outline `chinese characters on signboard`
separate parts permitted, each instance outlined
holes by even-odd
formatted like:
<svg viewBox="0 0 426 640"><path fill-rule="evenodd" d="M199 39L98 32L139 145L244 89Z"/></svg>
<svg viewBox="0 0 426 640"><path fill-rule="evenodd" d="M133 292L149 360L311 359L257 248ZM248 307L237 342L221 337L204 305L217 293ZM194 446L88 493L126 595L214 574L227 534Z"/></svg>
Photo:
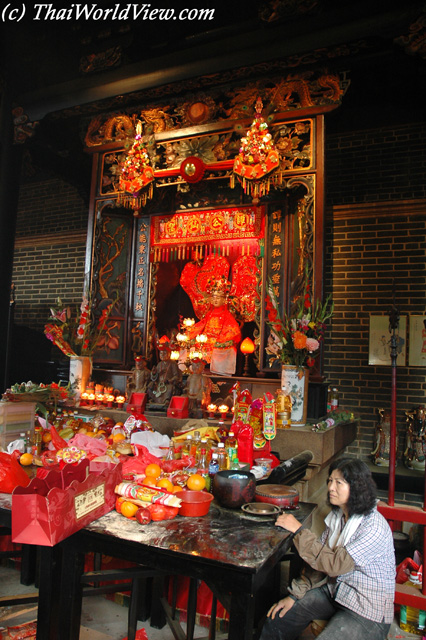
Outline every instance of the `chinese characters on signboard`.
<svg viewBox="0 0 426 640"><path fill-rule="evenodd" d="M74 501L76 519L79 519L101 506L105 503L105 483L101 484L75 496Z"/></svg>

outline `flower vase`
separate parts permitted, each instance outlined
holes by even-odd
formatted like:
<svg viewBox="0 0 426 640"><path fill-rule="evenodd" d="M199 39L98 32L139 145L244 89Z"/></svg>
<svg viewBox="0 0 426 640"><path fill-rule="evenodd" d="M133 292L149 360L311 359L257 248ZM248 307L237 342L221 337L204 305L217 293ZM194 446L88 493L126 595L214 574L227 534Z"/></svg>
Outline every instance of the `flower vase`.
<svg viewBox="0 0 426 640"><path fill-rule="evenodd" d="M282 365L281 380L281 388L286 390L290 394L292 402L291 421L291 426L305 426L307 415L309 369L301 369L292 365Z"/></svg>
<svg viewBox="0 0 426 640"><path fill-rule="evenodd" d="M80 402L81 394L86 390L92 371L92 358L89 356L70 356L69 379L72 391L73 391L75 400L77 404Z"/></svg>

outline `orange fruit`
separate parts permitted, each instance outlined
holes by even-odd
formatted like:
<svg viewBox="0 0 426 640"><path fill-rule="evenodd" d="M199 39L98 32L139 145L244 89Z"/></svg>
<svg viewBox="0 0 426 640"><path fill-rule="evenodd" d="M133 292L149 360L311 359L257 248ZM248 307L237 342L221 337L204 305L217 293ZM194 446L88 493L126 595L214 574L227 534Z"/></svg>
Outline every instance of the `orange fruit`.
<svg viewBox="0 0 426 640"><path fill-rule="evenodd" d="M197 474L191 474L187 481L187 488L191 490L198 491L200 491L204 489L206 485L205 480L201 475Z"/></svg>
<svg viewBox="0 0 426 640"><path fill-rule="evenodd" d="M52 437L50 431L45 431L42 436L42 439L44 443L49 443L52 439Z"/></svg>
<svg viewBox="0 0 426 640"><path fill-rule="evenodd" d="M114 443L119 442L125 440L125 435L121 433L115 433L112 437Z"/></svg>
<svg viewBox="0 0 426 640"><path fill-rule="evenodd" d="M21 464L21 465L26 466L31 465L33 461L33 455L30 453L25 453L21 455L19 460Z"/></svg>
<svg viewBox="0 0 426 640"><path fill-rule="evenodd" d="M147 476L147 477L143 479L142 484L145 486L156 487L157 485L157 480L154 478L150 476Z"/></svg>
<svg viewBox="0 0 426 640"><path fill-rule="evenodd" d="M174 488L174 486L172 482L166 478L161 478L161 479L157 481L157 485L156 486L164 489L167 491L172 492Z"/></svg>
<svg viewBox="0 0 426 640"><path fill-rule="evenodd" d="M145 470L145 475L150 477L157 478L161 475L161 468L158 464L154 463L150 463L152 464L148 464Z"/></svg>
<svg viewBox="0 0 426 640"><path fill-rule="evenodd" d="M182 491L183 491L183 488L181 486L177 485L173 485L173 489L172 492L175 493Z"/></svg>
<svg viewBox="0 0 426 640"><path fill-rule="evenodd" d="M120 496L116 498L115 507L116 511L119 513L121 513L121 505L126 501L125 497Z"/></svg>
<svg viewBox="0 0 426 640"><path fill-rule="evenodd" d="M124 501L121 505L121 514L127 518L131 518L135 515L139 508L138 505L128 501Z"/></svg>

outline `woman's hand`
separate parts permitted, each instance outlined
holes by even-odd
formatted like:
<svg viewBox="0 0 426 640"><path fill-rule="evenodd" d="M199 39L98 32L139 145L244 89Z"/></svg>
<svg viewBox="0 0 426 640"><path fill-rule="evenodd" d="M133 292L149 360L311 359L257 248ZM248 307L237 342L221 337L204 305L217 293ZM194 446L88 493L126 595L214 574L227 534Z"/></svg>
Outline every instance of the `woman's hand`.
<svg viewBox="0 0 426 640"><path fill-rule="evenodd" d="M283 513L276 519L275 525L284 528L290 532L295 533L301 526L300 522L290 513Z"/></svg>
<svg viewBox="0 0 426 640"><path fill-rule="evenodd" d="M294 598L287 596L271 607L267 614L268 617L274 619L276 614L279 613L279 617L281 618L291 609L295 602Z"/></svg>

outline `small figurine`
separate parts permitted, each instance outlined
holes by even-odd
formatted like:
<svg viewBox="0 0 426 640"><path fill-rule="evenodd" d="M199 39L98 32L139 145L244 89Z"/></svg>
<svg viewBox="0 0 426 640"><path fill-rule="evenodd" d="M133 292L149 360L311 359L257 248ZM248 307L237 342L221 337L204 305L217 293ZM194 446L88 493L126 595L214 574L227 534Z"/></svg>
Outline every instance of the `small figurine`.
<svg viewBox="0 0 426 640"><path fill-rule="evenodd" d="M389 467L390 443L390 418L391 416L390 411L383 409L378 409L380 419L376 426L375 437L375 447L371 454L373 457L373 461L375 465L380 466ZM397 455L397 441L396 443L396 457Z"/></svg>
<svg viewBox="0 0 426 640"><path fill-rule="evenodd" d="M126 391L128 399L131 397L132 393L146 393L148 384L151 378L151 373L147 366L147 359L139 355L134 358L135 362L135 366L132 370L132 374L128 377Z"/></svg>
<svg viewBox="0 0 426 640"><path fill-rule="evenodd" d="M194 359L191 365L186 387L186 393L189 399L189 416L195 418L203 418L203 411L210 403L211 392L212 384L210 378L204 375L203 372L205 366L205 362L200 359Z"/></svg>
<svg viewBox="0 0 426 640"><path fill-rule="evenodd" d="M425 471L425 454L426 438L425 434L426 428L426 408L423 406L419 406L411 412L406 412L408 426L406 436L406 447L404 453L404 463L407 468Z"/></svg>
<svg viewBox="0 0 426 640"><path fill-rule="evenodd" d="M169 345L163 344L158 347L159 349L160 362L151 370L150 377L150 381L147 387L147 391L150 404L150 408L168 409L167 408L173 395L180 395L181 391L181 386L182 374L176 362L170 358L171 352Z"/></svg>

